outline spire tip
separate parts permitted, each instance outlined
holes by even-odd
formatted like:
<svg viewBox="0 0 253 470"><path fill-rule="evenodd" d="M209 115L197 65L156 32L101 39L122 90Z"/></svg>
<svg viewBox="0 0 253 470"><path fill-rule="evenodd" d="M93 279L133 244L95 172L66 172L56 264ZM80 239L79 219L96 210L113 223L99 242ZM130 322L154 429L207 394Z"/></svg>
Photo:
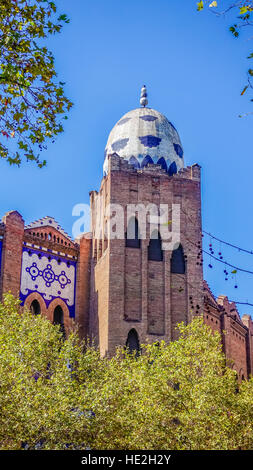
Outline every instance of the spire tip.
<svg viewBox="0 0 253 470"><path fill-rule="evenodd" d="M145 85L144 84L141 90L141 95L140 102L141 106L145 107L148 103L147 94L147 90Z"/></svg>

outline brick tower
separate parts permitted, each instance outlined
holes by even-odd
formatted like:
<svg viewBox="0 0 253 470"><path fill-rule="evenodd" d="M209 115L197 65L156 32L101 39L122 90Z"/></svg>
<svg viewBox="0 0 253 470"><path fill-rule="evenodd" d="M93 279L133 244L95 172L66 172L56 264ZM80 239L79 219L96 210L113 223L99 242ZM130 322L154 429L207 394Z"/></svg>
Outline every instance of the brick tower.
<svg viewBox="0 0 253 470"><path fill-rule="evenodd" d="M117 345L128 345L130 349L137 349L141 343L175 339L177 335L176 324L183 321L188 323L194 315L200 314L203 310L203 282L201 252L201 222L200 167L196 165L184 168L182 145L175 127L160 113L147 107L147 97L146 88L142 87L141 107L129 112L120 119L110 133L105 152L104 175L99 192L91 191L90 196L92 223L91 281L89 334L99 345L102 355L113 354ZM172 237L176 227L177 239Z"/></svg>

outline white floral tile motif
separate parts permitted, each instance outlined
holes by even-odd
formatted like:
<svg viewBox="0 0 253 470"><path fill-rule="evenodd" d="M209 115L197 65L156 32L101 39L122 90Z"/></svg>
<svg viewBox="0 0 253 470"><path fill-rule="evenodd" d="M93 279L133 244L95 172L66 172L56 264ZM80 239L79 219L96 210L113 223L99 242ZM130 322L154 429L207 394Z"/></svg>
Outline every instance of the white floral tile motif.
<svg viewBox="0 0 253 470"><path fill-rule="evenodd" d="M22 258L20 297L23 302L28 295L33 292L37 292L41 294L48 306L51 301L56 298L60 298L65 302L69 309L70 315L72 318L74 315L75 301L75 276L76 266L75 262L66 260L62 258L30 249L24 247Z"/></svg>

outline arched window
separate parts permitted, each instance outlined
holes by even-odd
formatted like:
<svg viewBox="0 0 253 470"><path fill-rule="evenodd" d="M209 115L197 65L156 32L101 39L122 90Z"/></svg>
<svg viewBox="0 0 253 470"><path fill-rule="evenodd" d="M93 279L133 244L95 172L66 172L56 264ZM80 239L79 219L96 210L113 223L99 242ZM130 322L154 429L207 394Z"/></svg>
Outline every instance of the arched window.
<svg viewBox="0 0 253 470"><path fill-rule="evenodd" d="M62 308L58 305L55 309L54 311L53 320L53 324L56 325L60 325L60 331L62 332L64 339L66 336L64 324L64 316Z"/></svg>
<svg viewBox="0 0 253 470"><path fill-rule="evenodd" d="M31 313L35 315L39 315L41 312L40 304L39 304L38 300L34 299L31 304L30 309Z"/></svg>
<svg viewBox="0 0 253 470"><path fill-rule="evenodd" d="M140 350L140 346L139 341L138 334L135 329L131 329L128 334L128 335L126 343L126 347L129 349L130 353L136 353L136 355L139 355Z"/></svg>
<svg viewBox="0 0 253 470"><path fill-rule="evenodd" d="M162 243L160 233L156 230L154 230L151 235L151 236L148 248L148 260L158 261L162 261L163 259Z"/></svg>
<svg viewBox="0 0 253 470"><path fill-rule="evenodd" d="M128 225L126 235L126 247L136 248L140 248L139 230L138 223L138 219L137 221L136 217L131 217L128 223Z"/></svg>
<svg viewBox="0 0 253 470"><path fill-rule="evenodd" d="M181 244L179 244L179 246L172 251L171 264L171 273L184 274L185 274L185 260L184 255L183 248Z"/></svg>

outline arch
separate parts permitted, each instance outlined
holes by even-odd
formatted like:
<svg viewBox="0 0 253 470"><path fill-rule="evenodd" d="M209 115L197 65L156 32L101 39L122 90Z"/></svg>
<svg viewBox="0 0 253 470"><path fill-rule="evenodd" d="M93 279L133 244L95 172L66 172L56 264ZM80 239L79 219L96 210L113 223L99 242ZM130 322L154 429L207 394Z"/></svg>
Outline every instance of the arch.
<svg viewBox="0 0 253 470"><path fill-rule="evenodd" d="M163 261L163 257L162 242L161 237L159 231L155 230L154 230L151 235L150 241L148 247L148 260L157 261Z"/></svg>
<svg viewBox="0 0 253 470"><path fill-rule="evenodd" d="M60 326L60 330L64 338L66 337L64 322L64 315L62 307L59 305L57 305L54 310L53 315L53 323L54 325L58 325Z"/></svg>
<svg viewBox="0 0 253 470"><path fill-rule="evenodd" d="M158 165L161 165L162 169L165 169L163 170L167 171L167 165L165 160L164 157L161 157L157 162Z"/></svg>
<svg viewBox="0 0 253 470"><path fill-rule="evenodd" d="M175 162L176 161L173 161L170 166L168 170L169 175L172 176L172 175L177 173L177 166Z"/></svg>
<svg viewBox="0 0 253 470"><path fill-rule="evenodd" d="M135 158L137 157L131 156L129 160L129 164L133 165L135 169L136 168L140 168L140 165L137 159Z"/></svg>
<svg viewBox="0 0 253 470"><path fill-rule="evenodd" d="M74 324L74 319L69 317L69 311L68 307L64 301L59 297L53 299L50 303L47 310L47 316L49 320L53 323L54 323L54 311L57 306L60 306L63 312L63 319L66 336L68 336L69 331L71 330Z"/></svg>
<svg viewBox="0 0 253 470"><path fill-rule="evenodd" d="M40 313L41 315L45 315L47 318L47 309L46 304L42 296L37 292L32 292L34 293L29 294L25 300L24 301L24 307L30 310L31 312L32 308L31 310L32 303L36 300L39 304L40 309Z"/></svg>
<svg viewBox="0 0 253 470"><path fill-rule="evenodd" d="M171 273L181 274L185 274L185 260L183 248L181 244L180 244L172 251L171 262Z"/></svg>
<svg viewBox="0 0 253 470"><path fill-rule="evenodd" d="M39 301L36 299L34 299L31 304L30 307L30 309L31 313L35 315L39 315L41 313L41 309Z"/></svg>
<svg viewBox="0 0 253 470"><path fill-rule="evenodd" d="M243 369L241 368L239 372L239 381L241 382L245 380L245 374Z"/></svg>
<svg viewBox="0 0 253 470"><path fill-rule="evenodd" d="M153 164L154 163L152 159L149 155L146 155L141 164L141 168L143 168L149 164Z"/></svg>
<svg viewBox="0 0 253 470"><path fill-rule="evenodd" d="M136 248L140 248L139 228L138 221L136 217L131 217L128 222L127 231L125 235L125 246L127 247Z"/></svg>
<svg viewBox="0 0 253 470"><path fill-rule="evenodd" d="M126 347L129 349L130 353L134 353L137 355L139 355L140 350L140 346L139 339L137 331L133 328L128 333L126 344Z"/></svg>

